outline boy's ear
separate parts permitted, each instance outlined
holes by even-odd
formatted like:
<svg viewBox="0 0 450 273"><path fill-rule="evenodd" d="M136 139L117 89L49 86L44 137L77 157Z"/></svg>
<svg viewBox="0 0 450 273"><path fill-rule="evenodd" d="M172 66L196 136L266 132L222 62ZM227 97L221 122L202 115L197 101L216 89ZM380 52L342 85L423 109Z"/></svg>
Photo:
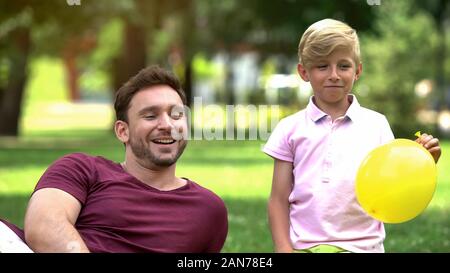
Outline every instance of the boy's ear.
<svg viewBox="0 0 450 273"><path fill-rule="evenodd" d="M114 125L114 128L116 136L122 143L124 143L128 142L129 138L129 130L128 125L125 121L119 120L117 120Z"/></svg>
<svg viewBox="0 0 450 273"><path fill-rule="evenodd" d="M362 67L362 63L358 63L360 64L358 65L355 73L355 81L358 80L361 74L363 69Z"/></svg>
<svg viewBox="0 0 450 273"><path fill-rule="evenodd" d="M297 69L298 73L302 79L306 82L307 82L309 81L309 77L305 67L303 65L299 63L297 66Z"/></svg>

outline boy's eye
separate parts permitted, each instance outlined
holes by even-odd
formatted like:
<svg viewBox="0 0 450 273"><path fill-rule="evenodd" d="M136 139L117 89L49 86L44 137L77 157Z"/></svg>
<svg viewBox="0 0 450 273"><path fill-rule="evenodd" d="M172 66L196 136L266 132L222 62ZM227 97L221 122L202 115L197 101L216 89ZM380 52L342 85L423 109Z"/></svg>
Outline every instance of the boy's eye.
<svg viewBox="0 0 450 273"><path fill-rule="evenodd" d="M325 64L319 64L321 65L317 65L317 68L322 69L324 69L328 66Z"/></svg>
<svg viewBox="0 0 450 273"><path fill-rule="evenodd" d="M351 68L351 65L349 64L341 64L340 67L342 69L347 69Z"/></svg>

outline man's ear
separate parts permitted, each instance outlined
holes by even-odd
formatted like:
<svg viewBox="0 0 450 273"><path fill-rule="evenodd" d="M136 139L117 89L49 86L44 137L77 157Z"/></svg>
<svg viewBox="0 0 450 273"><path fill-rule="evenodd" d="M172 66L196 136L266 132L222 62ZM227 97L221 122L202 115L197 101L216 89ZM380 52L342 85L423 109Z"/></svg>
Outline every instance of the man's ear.
<svg viewBox="0 0 450 273"><path fill-rule="evenodd" d="M128 142L129 138L129 129L128 125L125 121L119 120L117 120L114 125L114 128L116 136L122 143L124 143Z"/></svg>
<svg viewBox="0 0 450 273"><path fill-rule="evenodd" d="M308 73L306 69L303 65L299 63L297 66L297 69L298 73L302 79L306 82L310 81L309 80L309 76Z"/></svg>
<svg viewBox="0 0 450 273"><path fill-rule="evenodd" d="M355 73L355 81L358 80L361 75L363 70L362 63L358 63L360 64L358 65Z"/></svg>

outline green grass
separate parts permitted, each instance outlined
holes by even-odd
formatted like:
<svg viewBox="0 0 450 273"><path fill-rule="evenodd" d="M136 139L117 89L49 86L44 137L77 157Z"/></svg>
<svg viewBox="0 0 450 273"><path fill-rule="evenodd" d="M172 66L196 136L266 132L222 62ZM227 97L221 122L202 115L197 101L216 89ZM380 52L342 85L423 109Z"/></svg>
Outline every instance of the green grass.
<svg viewBox="0 0 450 273"><path fill-rule="evenodd" d="M113 115L111 106L100 104L71 104L67 102L67 94L64 71L60 60L49 58L34 59L30 68L30 79L27 85L22 119L20 129L23 136L19 139L9 138L0 138L0 217L23 227L23 218L29 196L41 175L49 165L59 157L72 152L83 152L94 155L101 155L115 161L123 161L123 147L113 136L110 129ZM229 232L223 252L272 252L272 244L266 216L266 206L269 193L272 173L272 160L260 151L261 141L191 141L177 166L177 175L187 177L212 190L224 199L229 213ZM416 218L406 223L394 225L386 225L387 237L385 244L386 252L450 252L450 142L442 142L443 154L438 165L439 174L437 189L432 201L426 210ZM204 122L221 123L213 119L214 115L205 110Z"/></svg>
<svg viewBox="0 0 450 273"><path fill-rule="evenodd" d="M272 170L272 160L260 152L261 142L255 141L191 141L177 166L177 175L188 177L211 189L224 199L229 213L229 233L223 252L272 252L272 244L267 222L266 209L267 199L270 189ZM57 132L42 132L19 139L0 138L0 216L22 226L27 201L37 181L48 165L61 156L71 152L83 152L95 155L101 155L120 162L123 157L123 148L110 132L102 130L71 131L65 130ZM450 252L450 180L449 168L450 164L450 143L445 141L442 145L444 151L438 166L439 172L438 187L431 203L423 213L411 221L402 224L386 225L387 237L385 244L386 252Z"/></svg>

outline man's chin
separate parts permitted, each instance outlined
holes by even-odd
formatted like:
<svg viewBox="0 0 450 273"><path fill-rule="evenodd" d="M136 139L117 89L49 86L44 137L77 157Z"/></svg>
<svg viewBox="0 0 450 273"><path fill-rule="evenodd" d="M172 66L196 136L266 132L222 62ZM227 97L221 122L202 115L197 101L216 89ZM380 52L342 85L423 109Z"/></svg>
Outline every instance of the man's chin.
<svg viewBox="0 0 450 273"><path fill-rule="evenodd" d="M154 164L157 166L162 167L169 167L176 163L176 160L154 160L153 163Z"/></svg>
<svg viewBox="0 0 450 273"><path fill-rule="evenodd" d="M171 154L163 154L159 156L156 155L152 158L150 159L153 164L157 166L164 167L168 167L176 163L178 159L179 158L175 155Z"/></svg>

